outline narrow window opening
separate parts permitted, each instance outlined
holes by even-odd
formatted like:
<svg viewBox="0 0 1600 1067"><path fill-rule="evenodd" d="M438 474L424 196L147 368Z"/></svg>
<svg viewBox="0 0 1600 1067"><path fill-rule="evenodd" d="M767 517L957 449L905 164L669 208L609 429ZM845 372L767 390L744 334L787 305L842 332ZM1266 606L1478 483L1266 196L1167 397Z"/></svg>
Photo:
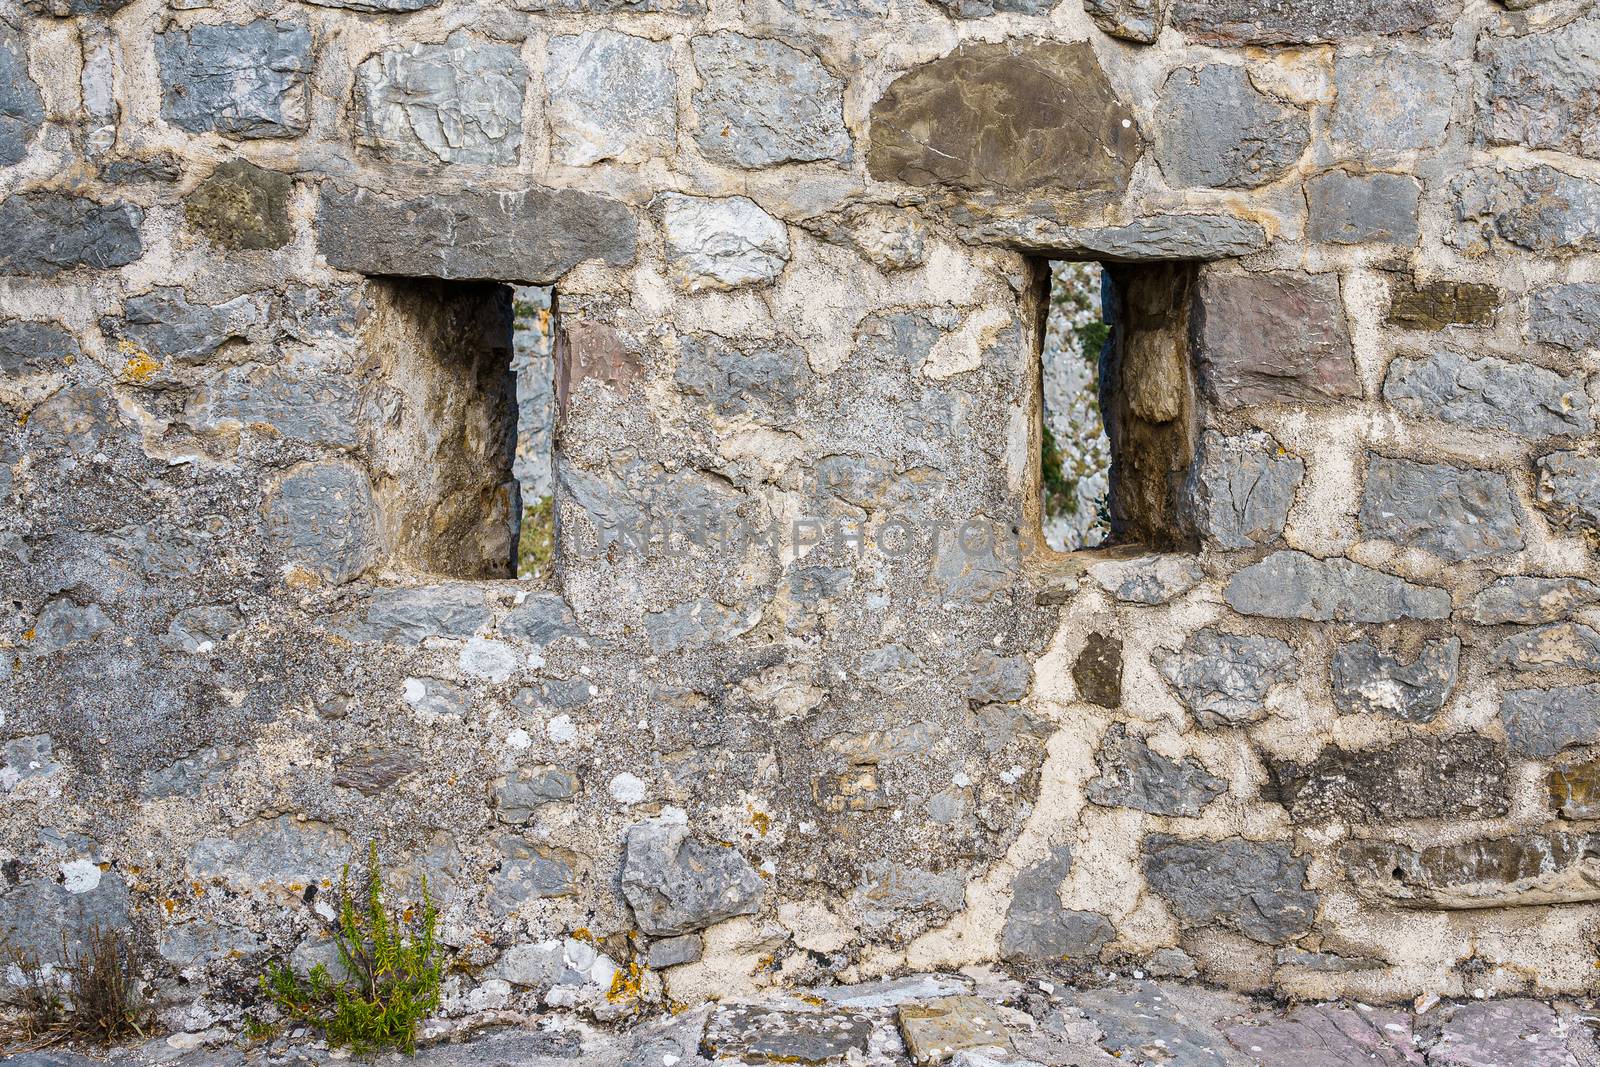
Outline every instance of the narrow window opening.
<svg viewBox="0 0 1600 1067"><path fill-rule="evenodd" d="M1181 514L1183 487L1194 453L1195 397L1189 349L1189 307L1197 265L1190 263L1102 263L1062 260L1037 263L1035 290L1038 348L1037 494L1039 526L1045 546L1054 554L1125 545L1157 550L1179 549L1190 543Z"/></svg>
<svg viewBox="0 0 1600 1067"><path fill-rule="evenodd" d="M516 543L516 576L522 580L549 581L554 569L555 533L553 503L553 450L556 417L554 344L555 328L554 294L551 286L520 286L514 288L514 324L512 369L515 381L517 425L513 474L520 488L521 505Z"/></svg>

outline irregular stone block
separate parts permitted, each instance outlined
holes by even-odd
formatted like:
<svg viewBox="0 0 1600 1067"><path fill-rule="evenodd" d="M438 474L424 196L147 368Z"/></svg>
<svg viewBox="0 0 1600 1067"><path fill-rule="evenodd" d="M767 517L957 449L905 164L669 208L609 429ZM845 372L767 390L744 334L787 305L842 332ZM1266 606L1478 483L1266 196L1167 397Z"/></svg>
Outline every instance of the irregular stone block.
<svg viewBox="0 0 1600 1067"><path fill-rule="evenodd" d="M380 796L419 768L419 764L407 753L378 751L364 753L337 761L332 781L335 786L353 789L367 796Z"/></svg>
<svg viewBox="0 0 1600 1067"><path fill-rule="evenodd" d="M1548 775L1548 785L1552 803L1560 817L1573 820L1587 820L1600 819L1600 759L1553 768Z"/></svg>
<svg viewBox="0 0 1600 1067"><path fill-rule="evenodd" d="M121 875L113 871L99 876L91 886L76 892L53 878L39 877L25 879L0 891L0 929L7 930L7 944L10 949L35 956L42 961L56 961L64 950L76 954L84 951L90 931L128 930L130 925L128 889ZM20 1053L21 1059L38 1054Z"/></svg>
<svg viewBox="0 0 1600 1067"><path fill-rule="evenodd" d="M1600 585L1581 578L1566 577L1507 576L1496 580L1478 593L1470 604L1469 619L1481 625L1496 625L1506 623L1538 624L1559 621L1576 610L1600 601Z"/></svg>
<svg viewBox="0 0 1600 1067"><path fill-rule="evenodd" d="M191 133L214 132L242 139L296 137L307 130L308 94L306 76L310 69L311 36L307 25L262 18L248 23L199 24L186 31L175 28L156 34L156 52L163 90L162 115L167 122Z"/></svg>
<svg viewBox="0 0 1600 1067"><path fill-rule="evenodd" d="M843 81L828 71L816 57L776 41L727 31L693 38L691 48L701 83L692 94L697 120L695 139L702 153L711 161L739 167L757 168L790 161L846 161L852 144L843 119Z"/></svg>
<svg viewBox="0 0 1600 1067"><path fill-rule="evenodd" d="M1095 1059L1142 1067L1166 1060L1164 1067L1236 1067L1219 1052L1221 1037L1209 1023L1214 1006L1183 995L1177 984L1137 980L1088 989L1087 983L1066 985L1060 992L1067 1005L1082 1013L1093 1027L1087 1035L1073 1035L1075 1052L1078 1040L1093 1049L1089 1060L1080 1062L1093 1063ZM1195 961L1180 949L1163 949L1151 955L1151 964L1185 977L1195 975ZM1044 1025L1047 1034L1073 1034L1073 1011L1057 1011L1047 1016Z"/></svg>
<svg viewBox="0 0 1600 1067"><path fill-rule="evenodd" d="M1412 1019L1408 1012L1372 1009L1363 1004L1359 1009L1330 1004L1300 1007L1283 1017L1272 1011L1250 1016L1224 1031L1229 1042L1261 1067L1377 1067L1421 1067L1423 1061L1417 1051L1421 1041L1412 1031Z"/></svg>
<svg viewBox="0 0 1600 1067"><path fill-rule="evenodd" d="M1535 906L1600 900L1600 838L1593 834L1525 834L1430 847L1420 851L1388 842L1351 842L1340 851L1347 873L1366 894L1411 907L1447 910Z"/></svg>
<svg viewBox="0 0 1600 1067"><path fill-rule="evenodd" d="M1044 14L1053 8L1058 0L932 0L954 17L962 19L983 18L999 13L1030 15Z"/></svg>
<svg viewBox="0 0 1600 1067"><path fill-rule="evenodd" d="M111 185L128 185L176 182L182 175L182 167L177 157L171 153L161 152L149 157L139 158L111 159L104 162L101 168L101 181Z"/></svg>
<svg viewBox="0 0 1600 1067"><path fill-rule="evenodd" d="M897 1011L897 1021L909 1055L914 1065L940 1064L957 1052L980 1049L1008 1052L1011 1047L1010 1037L994 1006L979 997L963 995L935 999L921 1003L900 1005Z"/></svg>
<svg viewBox="0 0 1600 1067"><path fill-rule="evenodd" d="M703 1055L720 1062L754 1064L822 1064L848 1062L851 1053L865 1057L873 1028L871 1017L839 1009L819 1011L783 1010L756 1004L718 1005L709 1016L700 1048Z"/></svg>
<svg viewBox="0 0 1600 1067"><path fill-rule="evenodd" d="M1230 606L1243 614L1279 618L1365 623L1393 622L1403 618L1436 620L1449 617L1451 602L1447 589L1414 584L1342 558L1321 560L1300 552L1280 551L1234 575L1223 595Z"/></svg>
<svg viewBox="0 0 1600 1067"><path fill-rule="evenodd" d="M63 18L87 14L95 14L108 17L127 5L133 0L23 0L22 7L37 13Z"/></svg>
<svg viewBox="0 0 1600 1067"><path fill-rule="evenodd" d="M1529 300L1527 337L1533 341L1556 344L1574 350L1600 348L1600 283L1571 283L1547 286L1532 293Z"/></svg>
<svg viewBox="0 0 1600 1067"><path fill-rule="evenodd" d="M1117 707L1121 703L1122 689L1122 642L1120 638L1100 633L1090 633L1072 668L1072 677L1080 700L1109 708Z"/></svg>
<svg viewBox="0 0 1600 1067"><path fill-rule="evenodd" d="M1516 146L1600 159L1600 109L1595 106L1592 89L1600 82L1600 19L1591 17L1538 33L1515 36L1484 35L1480 40L1477 61L1483 88L1483 105L1477 111L1479 133L1488 144Z"/></svg>
<svg viewBox="0 0 1600 1067"><path fill-rule="evenodd" d="M1241 549L1274 543L1281 536L1305 470L1303 460L1284 451L1269 435L1258 431L1228 438L1215 431L1206 431L1202 438L1184 488L1188 517L1198 535L1227 549Z"/></svg>
<svg viewBox="0 0 1600 1067"><path fill-rule="evenodd" d="M1520 551L1525 544L1521 531L1523 516L1506 475L1498 472L1425 463L1372 455L1358 517L1362 535L1428 551L1451 561L1478 559Z"/></svg>
<svg viewBox="0 0 1600 1067"><path fill-rule="evenodd" d="M442 43L419 43L389 49L362 61L356 72L353 109L358 143L389 159L510 166L517 162L523 138L522 111L528 73L515 46L489 43L458 29Z"/></svg>
<svg viewBox="0 0 1600 1067"><path fill-rule="evenodd" d="M552 134L552 155L556 162L572 166L585 166L606 160L633 162L670 155L676 148L676 81L672 66L670 42L658 42L603 29L585 34L552 36L545 79L549 102L547 114Z"/></svg>
<svg viewBox="0 0 1600 1067"><path fill-rule="evenodd" d="M658 940L651 943L646 954L647 965L650 969L658 971L668 967L697 962L703 957L704 938L697 934L690 934Z"/></svg>
<svg viewBox="0 0 1600 1067"><path fill-rule="evenodd" d="M1166 0L1085 0L1084 8L1099 28L1110 36L1139 43L1152 44L1160 33L1164 20Z"/></svg>
<svg viewBox="0 0 1600 1067"><path fill-rule="evenodd" d="M1308 235L1312 240L1337 244L1382 243L1412 246L1418 239L1421 184L1413 177L1383 173L1356 176L1345 171L1331 171L1307 182Z"/></svg>
<svg viewBox="0 0 1600 1067"><path fill-rule="evenodd" d="M1012 885L1012 896L1001 937L1000 958L1010 962L1058 962L1063 960L1093 958L1115 934L1109 920L1096 913L1063 909L1059 889L1071 868L1071 850L1065 845L1053 848L1049 855L1018 874Z"/></svg>
<svg viewBox="0 0 1600 1067"><path fill-rule="evenodd" d="M1001 657L987 651L979 651L972 656L964 671L967 699L984 703L1017 701L1026 695L1032 682L1033 668L1029 659L1019 656ZM1117 663L1120 670L1120 641L1117 645L1118 658Z"/></svg>
<svg viewBox="0 0 1600 1067"><path fill-rule="evenodd" d="M437 6L443 0L306 0L319 6L352 10L371 13L407 13Z"/></svg>
<svg viewBox="0 0 1600 1067"><path fill-rule="evenodd" d="M1600 672L1600 632L1579 623L1558 623L1522 632L1503 641L1490 655L1491 665L1519 670L1579 669Z"/></svg>
<svg viewBox="0 0 1600 1067"><path fill-rule="evenodd" d="M1294 858L1290 842L1257 842L1235 837L1221 841L1187 840L1164 834L1150 834L1142 845L1142 868L1149 886L1167 901L1183 927L1218 926L1267 944L1281 944L1307 931L1313 923L1319 901L1318 893L1304 889L1307 860Z"/></svg>
<svg viewBox="0 0 1600 1067"><path fill-rule="evenodd" d="M201 431L236 430L246 427L292 440L353 446L359 442L358 395L353 379L342 374L307 372L290 363L264 367L252 365L230 368L192 392L182 414L190 425Z"/></svg>
<svg viewBox="0 0 1600 1067"><path fill-rule="evenodd" d="M18 385L29 380L51 378L62 373L83 355L74 335L62 327L47 323L12 320L0 323L0 380L9 385Z"/></svg>
<svg viewBox="0 0 1600 1067"><path fill-rule="evenodd" d="M1156 107L1155 155L1164 175L1173 187L1254 188L1282 176L1301 157L1310 139L1307 113L1256 90L1242 66L1214 64L1195 69L1181 68L1168 77Z"/></svg>
<svg viewBox="0 0 1600 1067"><path fill-rule="evenodd" d="M1443 279L1422 281L1413 276L1399 276L1391 285L1391 303L1386 322L1405 329L1437 331L1453 325L1470 326L1491 326L1502 297L1498 289L1489 285Z"/></svg>
<svg viewBox="0 0 1600 1067"><path fill-rule="evenodd" d="M1334 72L1335 101L1330 115L1329 134L1332 150L1340 158L1367 162L1386 155L1441 147L1444 143L1455 93L1455 74L1431 55L1387 49L1376 56L1342 55L1335 61Z"/></svg>
<svg viewBox="0 0 1600 1067"><path fill-rule="evenodd" d="M1535 465L1538 474L1535 496L1540 508L1549 514L1555 523L1568 529L1587 532L1593 535L1600 531L1600 458L1569 451L1540 456Z"/></svg>
<svg viewBox="0 0 1600 1067"><path fill-rule="evenodd" d="M581 631L578 623L561 594L533 594L498 623L496 628L502 636L532 643L542 649L563 637L580 636Z"/></svg>
<svg viewBox="0 0 1600 1067"><path fill-rule="evenodd" d="M1165 604L1194 588L1204 577L1204 571L1196 558L1184 555L1162 554L1096 563L1088 568L1088 573L1101 588L1123 602L1150 605Z"/></svg>
<svg viewBox="0 0 1600 1067"><path fill-rule="evenodd" d="M50 655L72 646L92 639L110 629L112 624L99 606L94 604L80 604L64 597L51 600L41 609L33 628L33 637L29 644L30 651L38 655Z"/></svg>
<svg viewBox="0 0 1600 1067"><path fill-rule="evenodd" d="M1543 164L1518 170L1499 166L1473 169L1451 180L1449 188L1458 221L1457 232L1447 237L1450 243L1476 255L1502 242L1531 251L1562 256L1600 250L1600 181L1574 177Z"/></svg>
<svg viewBox="0 0 1600 1067"><path fill-rule="evenodd" d="M377 518L369 481L363 472L348 464L334 462L305 465L286 478L269 499L267 506L268 529L274 546L294 565L300 566L336 585L348 582L372 565L378 557Z"/></svg>
<svg viewBox="0 0 1600 1067"><path fill-rule="evenodd" d="M496 914L511 914L530 901L570 896L576 889L576 880L570 855L554 849L532 845L516 837L506 836L498 840L496 848L503 855L498 868L488 881L487 903Z"/></svg>
<svg viewBox="0 0 1600 1067"><path fill-rule="evenodd" d="M1337 276L1288 272L1224 274L1203 270L1192 309L1192 327L1202 387L1211 398L1226 408L1265 403L1316 403L1361 394Z"/></svg>
<svg viewBox="0 0 1600 1067"><path fill-rule="evenodd" d="M521 11L557 13L588 13L605 14L613 12L697 15L706 12L706 4L701 0L514 0L513 6Z"/></svg>
<svg viewBox="0 0 1600 1067"><path fill-rule="evenodd" d="M1443 1009L1445 1015L1439 1040L1428 1053L1429 1067L1483 1067L1490 1064L1514 1063L1521 1067L1579 1067L1580 1062L1569 1049L1564 1021L1560 1020L1551 1005L1534 1000L1517 998L1486 1002L1451 1004Z"/></svg>
<svg viewBox="0 0 1600 1067"><path fill-rule="evenodd" d="M911 70L894 81L872 107L868 167L872 178L918 186L944 185L960 189L1060 194L1086 200L1115 199L1125 190L1143 145L1133 114L1117 97L1088 44L1014 40L996 43L966 42L947 56Z"/></svg>
<svg viewBox="0 0 1600 1067"><path fill-rule="evenodd" d="M673 380L686 394L704 398L718 415L729 417L747 414L768 425L787 425L794 419L796 402L810 390L812 377L804 350L791 342L774 339L757 347L742 350L717 334L693 334L680 337L678 367Z"/></svg>
<svg viewBox="0 0 1600 1067"><path fill-rule="evenodd" d="M515 770L512 774L497 778L491 784L498 818L505 822L517 824L528 822L542 805L573 798L578 789L578 777L568 770L554 766Z"/></svg>
<svg viewBox="0 0 1600 1067"><path fill-rule="evenodd" d="M1339 646L1331 664L1331 682L1335 706L1340 712L1378 714L1410 722L1431 722L1442 708L1456 682L1461 641L1453 638L1428 642L1410 664L1383 652L1367 640Z"/></svg>
<svg viewBox="0 0 1600 1067"><path fill-rule="evenodd" d="M1593 742L1600 733L1600 683L1544 689L1510 690L1502 694L1500 714L1511 749L1515 754L1531 757L1551 757L1569 745Z"/></svg>
<svg viewBox="0 0 1600 1067"><path fill-rule="evenodd" d="M490 614L483 587L472 583L444 583L436 585L381 590L373 593L368 603L363 624L352 628L351 633L357 639L416 645L431 637L466 639L475 635L489 622Z"/></svg>
<svg viewBox="0 0 1600 1067"><path fill-rule="evenodd" d="M289 815L252 821L224 836L201 838L187 852L186 869L191 878L220 881L244 893L273 887L297 891L311 885L337 885L342 871L353 853L346 834L322 823L298 821Z"/></svg>
<svg viewBox="0 0 1600 1067"><path fill-rule="evenodd" d="M209 605L183 609L174 616L163 639L164 645L189 653L208 654L243 626L243 620L238 611L230 605Z"/></svg>
<svg viewBox="0 0 1600 1067"><path fill-rule="evenodd" d="M105 336L118 342L118 351L126 360L142 356L164 364L170 362L197 364L209 361L228 341L251 341L260 336L267 322L268 294L248 294L218 305L193 304L180 287L158 287L147 294L128 298L121 317L102 317L100 327Z"/></svg>
<svg viewBox="0 0 1600 1067"><path fill-rule="evenodd" d="M293 238L293 228L288 213L288 199L293 183L288 175L264 169L242 159L234 159L224 163L184 198L184 214L189 224L219 246L232 250L264 250L281 248Z"/></svg>
<svg viewBox="0 0 1600 1067"><path fill-rule="evenodd" d="M1397 358L1391 363L1383 385L1384 398L1411 417L1432 418L1485 430L1505 430L1531 437L1586 435L1593 432L1594 422L1583 374L1562 375L1531 364L1509 362L1491 357L1476 359L1447 349L1421 358Z"/></svg>
<svg viewBox="0 0 1600 1067"><path fill-rule="evenodd" d="M42 98L37 85L29 76L26 40L15 26L6 21L0 21L0 166L9 166L21 161L26 154L29 142L42 124L44 117Z"/></svg>
<svg viewBox="0 0 1600 1067"><path fill-rule="evenodd" d="M763 883L757 873L734 847L706 844L694 839L685 823L665 816L634 824L627 832L620 884L640 929L650 935L675 935L696 932L730 917L758 912Z"/></svg>
<svg viewBox="0 0 1600 1067"><path fill-rule="evenodd" d="M1169 22L1191 39L1200 43L1223 46L1332 43L1368 35L1387 38L1397 34L1436 29L1445 31L1461 12L1462 0L1239 0L1175 0Z"/></svg>
<svg viewBox="0 0 1600 1067"><path fill-rule="evenodd" d="M1141 738L1130 736L1124 724L1113 724L1103 740L1097 762L1100 774L1088 786L1086 794L1090 801L1103 806L1131 808L1153 814L1183 817L1197 816L1213 800L1227 792L1227 782L1210 774L1199 762L1191 758L1174 761L1155 753Z"/></svg>
<svg viewBox="0 0 1600 1067"><path fill-rule="evenodd" d="M1240 725L1261 719L1266 714L1265 701L1272 686L1292 680L1298 660L1292 647L1274 638L1231 634L1208 628L1193 633L1179 651L1158 650L1152 660L1172 685L1199 725L1208 728Z"/></svg>
<svg viewBox="0 0 1600 1067"><path fill-rule="evenodd" d="M786 227L746 197L699 198L670 193L660 195L668 255L675 280L691 290L724 289L769 282L779 276L789 259L790 247Z"/></svg>
<svg viewBox="0 0 1600 1067"><path fill-rule="evenodd" d="M0 231L8 236L0 245L0 275L29 275L47 277L78 267L111 268L134 262L144 253L140 233L143 211L135 205L119 202L104 204L62 193L15 194L0 202Z"/></svg>
<svg viewBox="0 0 1600 1067"><path fill-rule="evenodd" d="M48 733L14 738L3 745L4 766L0 768L0 789L10 793L23 781L52 776L63 770L61 764L54 759L54 740ZM106 628L104 617L94 608L98 623L97 632ZM69 607L75 607L68 602L56 601ZM45 613L41 613L41 622Z"/></svg>
<svg viewBox="0 0 1600 1067"><path fill-rule="evenodd" d="M1085 227L1063 224L1041 206L1039 214L989 219L969 226L974 238L984 243L1002 243L1027 251L1058 255L1064 250L1088 253L1101 260L1205 260L1238 258L1266 248L1269 242L1264 228L1259 223L1225 214L1163 214L1147 216L1123 226Z"/></svg>
<svg viewBox="0 0 1600 1067"><path fill-rule="evenodd" d="M614 200L574 190L552 190L536 187L501 192L471 189L412 199L399 199L361 188L345 191L328 182L323 187L317 221L318 249L331 267L365 274L439 278L449 280L500 280L539 284L553 282L575 265L594 258L612 266L630 263L635 255L636 225L626 206Z"/></svg>
<svg viewBox="0 0 1600 1067"><path fill-rule="evenodd" d="M804 18L829 19L867 19L880 17L888 12L888 0L779 0L783 7Z"/></svg>
<svg viewBox="0 0 1600 1067"><path fill-rule="evenodd" d="M1500 818L1507 814L1507 761L1504 747L1477 734L1459 734L1449 737L1413 736L1361 751L1326 746L1309 765L1270 760L1269 767L1279 798L1295 821L1387 822L1400 819Z"/></svg>

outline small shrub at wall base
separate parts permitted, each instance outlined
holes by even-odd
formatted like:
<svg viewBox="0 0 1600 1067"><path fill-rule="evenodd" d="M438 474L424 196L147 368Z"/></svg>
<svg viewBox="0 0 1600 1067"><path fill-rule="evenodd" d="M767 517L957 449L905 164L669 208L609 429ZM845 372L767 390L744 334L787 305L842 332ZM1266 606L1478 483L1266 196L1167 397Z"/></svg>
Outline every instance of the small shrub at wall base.
<svg viewBox="0 0 1600 1067"><path fill-rule="evenodd" d="M390 1048L413 1053L417 1024L439 1007L442 966L436 935L437 913L423 881L421 910L391 911L384 904L376 843L370 845L368 885L360 903L350 894L348 866L341 880L339 909L333 932L344 976L336 979L322 963L315 966L302 978L287 964L274 963L260 981L264 993L287 1018L322 1029L330 1045L363 1054Z"/></svg>
<svg viewBox="0 0 1600 1067"><path fill-rule="evenodd" d="M35 953L7 946L2 961L15 977L5 994L3 1004L8 1016L6 1032L0 1035L8 1051L42 1047L73 1039L107 1045L120 1040L146 1036L151 1026L151 1017L139 992L140 953L125 931L94 926L86 933L81 946L71 946L64 931L56 965L48 968Z"/></svg>

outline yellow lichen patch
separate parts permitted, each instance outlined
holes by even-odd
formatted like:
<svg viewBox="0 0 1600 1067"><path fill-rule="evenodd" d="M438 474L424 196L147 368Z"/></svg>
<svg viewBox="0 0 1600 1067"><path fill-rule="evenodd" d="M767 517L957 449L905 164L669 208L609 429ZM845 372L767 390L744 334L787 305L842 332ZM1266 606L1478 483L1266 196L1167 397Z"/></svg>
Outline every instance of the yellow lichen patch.
<svg viewBox="0 0 1600 1067"><path fill-rule="evenodd" d="M163 898L159 903L168 916L175 914L176 908L176 902L169 898Z"/></svg>
<svg viewBox="0 0 1600 1067"><path fill-rule="evenodd" d="M127 341L119 342L119 349L125 357L124 374L131 382L142 383L148 381L163 365L152 357L148 353Z"/></svg>
<svg viewBox="0 0 1600 1067"><path fill-rule="evenodd" d="M33 641L36 635L36 629L30 628L24 632L22 636L25 641Z"/></svg>
<svg viewBox="0 0 1600 1067"><path fill-rule="evenodd" d="M587 928L578 928L571 933L570 937L575 940L590 943L594 943L594 937L591 931Z"/></svg>
<svg viewBox="0 0 1600 1067"><path fill-rule="evenodd" d="M757 830L761 837L765 837L770 829L770 817L765 813L754 809L750 809L750 815L749 821Z"/></svg>
<svg viewBox="0 0 1600 1067"><path fill-rule="evenodd" d="M29 420L29 412L21 412L17 418L17 425L20 427L26 427Z"/></svg>
<svg viewBox="0 0 1600 1067"><path fill-rule="evenodd" d="M200 897L204 897L206 894L206 890L203 884L197 881L191 883L192 890L195 896Z"/></svg>
<svg viewBox="0 0 1600 1067"><path fill-rule="evenodd" d="M636 961L630 961L625 968L618 969L615 973L606 998L613 1003L628 1000L637 999L641 992L644 970Z"/></svg>

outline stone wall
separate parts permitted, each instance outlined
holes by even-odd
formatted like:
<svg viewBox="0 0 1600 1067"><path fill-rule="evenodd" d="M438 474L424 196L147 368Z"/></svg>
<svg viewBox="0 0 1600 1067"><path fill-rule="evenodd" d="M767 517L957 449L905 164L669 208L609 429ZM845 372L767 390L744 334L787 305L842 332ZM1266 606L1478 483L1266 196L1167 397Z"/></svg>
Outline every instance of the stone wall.
<svg viewBox="0 0 1600 1067"><path fill-rule="evenodd" d="M1600 235L1594 17L1579 0L948 0L172 0L12 0L0 19L0 705L4 728L1 918L26 946L97 920L128 927L154 950L151 976L175 1026L238 1018L270 953L317 959L340 866L373 838L408 893L426 876L442 902L452 1013L543 999L619 1016L646 1002L981 961L1144 968L1288 995L1572 991L1591 983L1600 889L1593 750L1600 728L1600 457L1594 455ZM1061 556L1037 545L1042 257L1110 262L1120 299L1106 379L1118 545ZM512 502L509 287L555 285L558 570L549 588L505 579Z"/></svg>

